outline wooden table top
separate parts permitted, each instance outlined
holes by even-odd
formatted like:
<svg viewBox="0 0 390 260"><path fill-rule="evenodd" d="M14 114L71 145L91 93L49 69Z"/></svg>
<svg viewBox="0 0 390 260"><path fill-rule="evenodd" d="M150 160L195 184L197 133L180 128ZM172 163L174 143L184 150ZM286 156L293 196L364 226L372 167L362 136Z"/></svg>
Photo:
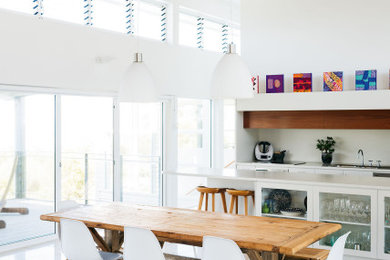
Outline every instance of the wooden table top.
<svg viewBox="0 0 390 260"><path fill-rule="evenodd" d="M201 245L203 236L208 235L230 239L236 242L240 248L252 250L277 252L281 254L293 254L326 236L340 229L341 225L337 224L313 222L299 220L263 217L247 216L208 212L194 210L162 207L131 205L120 203L109 203L104 205L84 206L60 212L41 215L41 220L57 222L62 218L77 220L84 222L88 227L112 230L123 231L125 226L148 228L162 241L167 241L195 245Z"/></svg>

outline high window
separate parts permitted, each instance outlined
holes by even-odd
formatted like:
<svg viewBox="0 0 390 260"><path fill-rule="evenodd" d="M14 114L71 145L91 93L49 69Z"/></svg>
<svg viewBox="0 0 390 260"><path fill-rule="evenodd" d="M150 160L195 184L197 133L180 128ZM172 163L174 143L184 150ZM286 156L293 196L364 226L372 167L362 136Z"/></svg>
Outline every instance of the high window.
<svg viewBox="0 0 390 260"><path fill-rule="evenodd" d="M113 31L124 33L126 32L126 23L125 0L93 0L93 26Z"/></svg>
<svg viewBox="0 0 390 260"><path fill-rule="evenodd" d="M80 24L84 24L84 17L83 13L84 9L83 1L79 0L45 0L43 3L44 10L44 14L43 16L68 22Z"/></svg>
<svg viewBox="0 0 390 260"><path fill-rule="evenodd" d="M32 14L33 12L33 4L32 0L1 0L0 3L0 8L2 8L25 13Z"/></svg>

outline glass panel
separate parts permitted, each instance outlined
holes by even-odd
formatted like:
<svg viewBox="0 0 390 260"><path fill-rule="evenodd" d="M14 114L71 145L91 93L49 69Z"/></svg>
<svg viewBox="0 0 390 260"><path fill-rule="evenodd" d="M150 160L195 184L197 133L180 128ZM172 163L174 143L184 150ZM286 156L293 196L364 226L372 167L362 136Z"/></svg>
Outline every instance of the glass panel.
<svg viewBox="0 0 390 260"><path fill-rule="evenodd" d="M29 14L33 14L33 4L32 0L0 0L0 8L8 9L10 10L27 13Z"/></svg>
<svg viewBox="0 0 390 260"><path fill-rule="evenodd" d="M320 241L320 244L325 245L333 245L334 241L341 235L349 231L352 231L351 235L347 238L346 248L353 249L357 249L365 251L371 251L371 200L370 196L364 195L339 194L337 193L320 193L320 221L325 222L339 223L343 225L343 229L342 230L327 237Z"/></svg>
<svg viewBox="0 0 390 260"><path fill-rule="evenodd" d="M178 40L180 45L183 45L192 47L197 48L196 39L197 32L196 17L189 15L181 13L179 15L179 38Z"/></svg>
<svg viewBox="0 0 390 260"><path fill-rule="evenodd" d="M210 125L210 100L192 99L179 98L178 103L178 166L210 167L210 134L211 130Z"/></svg>
<svg viewBox="0 0 390 260"><path fill-rule="evenodd" d="M0 224L5 224L6 228L0 228L0 245L8 244L47 235L54 233L54 224L39 220L41 214L54 211L54 95L32 95L16 93L4 93L0 93L0 119L2 123L0 129L0 199L5 195L5 200L0 202L0 208L7 212L0 213Z"/></svg>
<svg viewBox="0 0 390 260"><path fill-rule="evenodd" d="M124 1L114 0L94 0L93 3L94 7L93 22L93 26L109 30L125 33L126 24L125 3Z"/></svg>
<svg viewBox="0 0 390 260"><path fill-rule="evenodd" d="M300 219L307 219L306 211L307 211L307 191L289 190L274 189L266 188L262 188L262 215L265 216Z"/></svg>
<svg viewBox="0 0 390 260"><path fill-rule="evenodd" d="M389 197L385 197L385 235L385 249L384 249L386 254L390 254L390 199Z"/></svg>
<svg viewBox="0 0 390 260"><path fill-rule="evenodd" d="M236 111L235 100L224 100L224 167L235 168L236 150L236 137L235 139L236 131L235 132L236 124Z"/></svg>
<svg viewBox="0 0 390 260"><path fill-rule="evenodd" d="M62 96L61 101L61 129L62 141L61 145L62 167L61 171L62 177L61 192L62 190L62 200L75 200L81 203L87 204L113 200L113 167L112 163L113 159L112 155L113 145L113 102L111 98L94 97Z"/></svg>
<svg viewBox="0 0 390 260"><path fill-rule="evenodd" d="M203 37L204 45L204 49L218 52L222 52L222 28L221 30L222 25L205 19L204 22L204 32Z"/></svg>
<svg viewBox="0 0 390 260"><path fill-rule="evenodd" d="M122 173L122 201L142 204L155 205L159 205L160 197L161 170L162 132L162 107L161 103L142 104L130 103L120 103L120 141Z"/></svg>
<svg viewBox="0 0 390 260"><path fill-rule="evenodd" d="M83 0L45 0L43 4L44 4L44 16L51 18L79 24L84 24L83 9L84 11Z"/></svg>
<svg viewBox="0 0 390 260"><path fill-rule="evenodd" d="M140 2L136 1L134 4L134 17L136 34L140 36L154 39L161 40L161 6L149 3L144 2ZM139 9L137 8L139 3Z"/></svg>

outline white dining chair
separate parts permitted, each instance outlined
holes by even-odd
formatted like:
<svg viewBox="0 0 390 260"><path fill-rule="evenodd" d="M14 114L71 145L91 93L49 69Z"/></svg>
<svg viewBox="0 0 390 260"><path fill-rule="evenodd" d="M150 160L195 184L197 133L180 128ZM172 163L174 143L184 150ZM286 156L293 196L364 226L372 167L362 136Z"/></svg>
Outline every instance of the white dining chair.
<svg viewBox="0 0 390 260"><path fill-rule="evenodd" d="M344 250L346 241L348 237L351 232L349 232L339 237L336 241L332 247L328 256L327 260L343 260Z"/></svg>
<svg viewBox="0 0 390 260"><path fill-rule="evenodd" d="M80 206L80 204L73 200L66 200L58 202L58 206L57 207L58 211L66 210L68 209L75 208L79 206Z"/></svg>
<svg viewBox="0 0 390 260"><path fill-rule="evenodd" d="M58 202L57 209L59 211L61 211L78 207L79 206L81 205L76 202L77 201L71 200L66 200ZM57 232L59 240L61 240L61 226L59 223L57 227Z"/></svg>
<svg viewBox="0 0 390 260"><path fill-rule="evenodd" d="M159 242L153 232L147 229L132 227L125 227L124 232L124 249L123 260L141 260L143 259L148 260L166 260L163 253Z"/></svg>
<svg viewBox="0 0 390 260"><path fill-rule="evenodd" d="M114 253L104 252L98 250L88 229L83 222L72 220L64 219L60 219L61 233L61 246L63 253L68 260L117 260L122 259L121 254Z"/></svg>
<svg viewBox="0 0 390 260"><path fill-rule="evenodd" d="M205 236L203 239L203 251L202 260L246 260L241 250L235 242L231 240L222 238L209 236Z"/></svg>

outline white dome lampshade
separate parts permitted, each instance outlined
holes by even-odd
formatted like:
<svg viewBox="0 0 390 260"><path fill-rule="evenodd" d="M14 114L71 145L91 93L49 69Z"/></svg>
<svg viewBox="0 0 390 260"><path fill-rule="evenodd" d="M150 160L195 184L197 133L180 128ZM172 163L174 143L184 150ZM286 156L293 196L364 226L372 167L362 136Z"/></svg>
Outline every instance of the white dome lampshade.
<svg viewBox="0 0 390 260"><path fill-rule="evenodd" d="M120 85L118 96L120 102L155 102L159 101L160 96L156 87L151 73L147 67L144 63L142 59L142 53L135 53L135 60L128 68L125 73Z"/></svg>
<svg viewBox="0 0 390 260"><path fill-rule="evenodd" d="M235 47L234 43L229 45L229 50L221 59L218 63L215 69L212 80L211 87L211 98L222 99L226 98L233 99L242 99L253 98L254 94L253 89L251 78L251 74L248 67L244 62L240 56L235 52Z"/></svg>

